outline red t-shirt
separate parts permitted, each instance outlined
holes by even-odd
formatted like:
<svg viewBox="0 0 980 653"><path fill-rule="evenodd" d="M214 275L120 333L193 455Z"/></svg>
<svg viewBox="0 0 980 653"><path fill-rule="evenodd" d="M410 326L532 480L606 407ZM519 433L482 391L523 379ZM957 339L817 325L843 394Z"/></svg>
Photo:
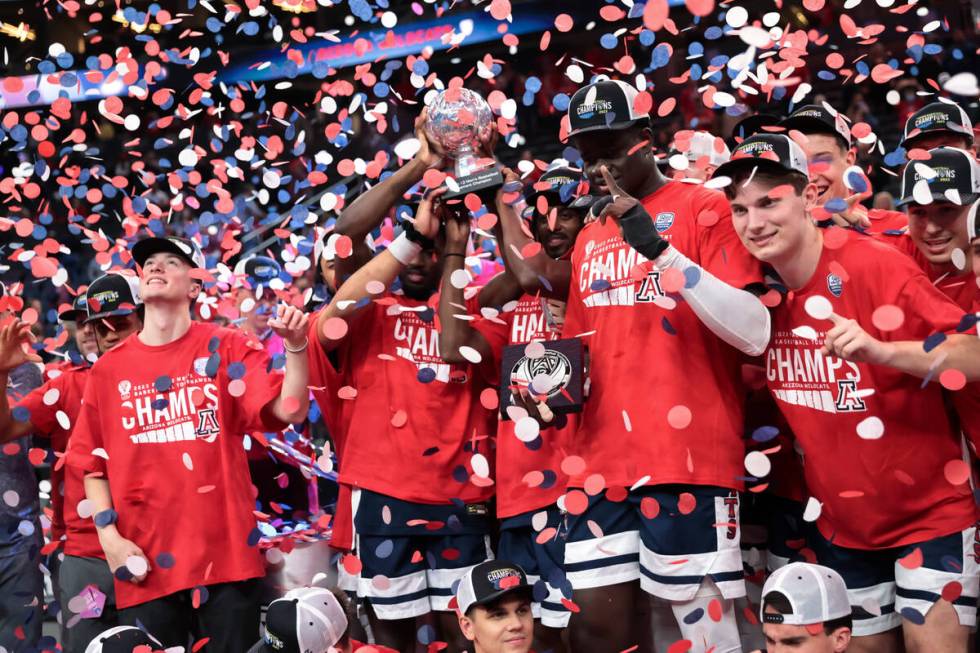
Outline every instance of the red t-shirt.
<svg viewBox="0 0 980 653"><path fill-rule="evenodd" d="M975 520L975 510L969 486L952 486L941 473L946 463L960 457L959 439L947 417L940 384L931 383L922 388L922 380L889 367L823 357L819 352L830 321L811 317L804 307L809 298L819 296L828 300L837 316L855 319L872 337L884 341L922 341L935 332L954 333L963 312L938 291L908 257L873 239L851 231L840 248L825 247L815 273L807 285L789 295L773 312L773 335L766 357L768 385L803 449L808 492L823 504L818 526L823 534L841 546L863 549L881 549L919 542L965 529ZM883 305L899 306L905 318L895 330L883 331L874 325L873 312ZM807 326L817 333L814 341L797 330ZM880 439L868 438L884 427Z"/></svg>
<svg viewBox="0 0 980 653"><path fill-rule="evenodd" d="M530 448L515 435L515 423L510 420L500 420L497 429L496 469L497 473L497 515L502 519L554 504L567 487L568 478L561 470L561 461L569 455L570 440L577 427L577 414L567 414L564 428L547 428L540 431L541 445L535 450ZM501 314L501 318L506 322L507 344L525 344L535 340L542 341L559 339L560 327L552 322L545 310L546 299L525 294L519 300L513 310ZM523 479L531 472L540 472L546 476L542 484L531 486Z"/></svg>
<svg viewBox="0 0 980 653"><path fill-rule="evenodd" d="M879 234L886 231L901 231L907 228L908 224L908 218L905 213L886 209L873 209L868 210L868 217L872 225L868 230L869 233Z"/></svg>
<svg viewBox="0 0 980 653"><path fill-rule="evenodd" d="M134 334L101 357L89 373L82 408L71 442L68 462L88 472L104 472L108 479L119 532L142 548L152 569L140 584L115 582L118 607L124 608L190 588L263 576L264 567L257 545L256 517L243 437L250 432L279 430L285 427L262 409L279 395L283 376L269 370L270 360L264 350L237 331L195 321L184 335L168 345L148 347Z"/></svg>
<svg viewBox="0 0 980 653"><path fill-rule="evenodd" d="M395 649L376 644L367 644L351 639L352 651L361 651L361 653L398 653Z"/></svg>
<svg viewBox="0 0 980 653"><path fill-rule="evenodd" d="M373 301L352 317L349 331L337 350L338 368L346 371L348 381L357 393L347 419L357 429L351 429L339 454L340 480L354 487L367 489L407 501L444 505L455 498L468 503L484 502L493 495L492 468L489 477L475 478L470 460L479 452L491 467L494 460L489 438L496 430L496 414L480 405L480 392L496 383L492 360L476 365L448 365L440 357L434 307L438 306L438 294L425 303L399 295L387 295ZM478 313L475 297L467 306L469 312ZM474 328L483 328L482 319L474 322Z"/></svg>
<svg viewBox="0 0 980 653"><path fill-rule="evenodd" d="M72 429L76 423L81 407L83 394L90 366L64 368L61 372L23 398L17 405L28 410L35 434L50 439L52 449L61 454L67 449ZM59 458L51 472L53 517L52 522L52 540L58 540L67 533L64 552L71 556L105 558L91 517L81 518L77 510L79 502L85 499L82 470L72 465L66 465L63 458Z"/></svg>
<svg viewBox="0 0 980 653"><path fill-rule="evenodd" d="M660 271L623 241L615 221L589 223L578 235L572 256L572 274L563 337L583 335L590 354L590 389L572 447L586 461L585 473L571 480L578 486L589 474L602 473L607 486L630 486L647 475L649 484L681 483L741 488L744 451L742 439L744 390L740 372L740 353L713 334L682 299L664 294ZM670 182L641 201L663 237L684 255L721 280L739 288L762 281L760 264L745 250L733 229L728 202L720 192L676 182Z"/></svg>

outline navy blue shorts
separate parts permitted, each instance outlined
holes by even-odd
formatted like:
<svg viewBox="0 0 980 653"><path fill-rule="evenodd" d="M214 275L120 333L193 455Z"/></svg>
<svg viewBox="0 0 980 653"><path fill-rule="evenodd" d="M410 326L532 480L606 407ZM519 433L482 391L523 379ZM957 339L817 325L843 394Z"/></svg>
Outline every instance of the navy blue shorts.
<svg viewBox="0 0 980 653"><path fill-rule="evenodd" d="M808 543L815 553L818 563L836 570L845 581L852 606L854 636L879 634L901 626L903 617L914 623L920 623L933 604L940 599L945 587L954 580L961 585L961 595L952 602L961 625L973 628L977 621L977 600L980 589L980 568L977 561L977 552L980 548L976 527L972 526L963 531L919 543L882 550L860 550L841 547L827 540L814 524L807 524ZM918 556L917 549L922 553L922 563L910 569L898 561L911 555Z"/></svg>
<svg viewBox="0 0 980 653"><path fill-rule="evenodd" d="M647 593L665 599L679 601L692 600L705 578L712 580L725 598L732 599L746 595L740 548L739 493L728 489L704 486L662 485L638 488L621 501L611 501L603 494L589 497L588 508L580 515L569 516L569 535L565 553L565 573L575 589L597 588L637 580Z"/></svg>
<svg viewBox="0 0 980 653"><path fill-rule="evenodd" d="M367 490L355 489L352 493L354 528L354 552L361 564L360 574L348 574L342 559L339 568L340 586L371 604L379 618L389 620L416 617L432 611L447 611L458 580L473 566L493 557L490 547L491 507L485 504L435 505L408 502Z"/></svg>
<svg viewBox="0 0 980 653"><path fill-rule="evenodd" d="M518 564L527 573L529 581L534 585L534 603L532 607L535 618L540 618L543 625L554 628L568 627L570 612L562 602L562 598L572 599L572 587L564 573L565 542L567 535L567 518L554 504L542 509L528 512L505 519L501 522L497 558Z"/></svg>

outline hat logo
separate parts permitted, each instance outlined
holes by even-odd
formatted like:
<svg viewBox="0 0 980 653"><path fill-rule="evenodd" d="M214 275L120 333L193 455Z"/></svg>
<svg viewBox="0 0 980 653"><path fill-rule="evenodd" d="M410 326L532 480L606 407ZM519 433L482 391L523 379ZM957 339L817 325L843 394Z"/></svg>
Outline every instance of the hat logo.
<svg viewBox="0 0 980 653"><path fill-rule="evenodd" d="M95 300L99 306L106 303L116 303L119 299L119 293L114 290L107 290L87 296L91 300Z"/></svg>
<svg viewBox="0 0 980 653"><path fill-rule="evenodd" d="M832 273L827 275L827 286L829 291L836 297L840 297L843 289L843 280L837 275Z"/></svg>
<svg viewBox="0 0 980 653"><path fill-rule="evenodd" d="M609 100L599 99L592 103L580 105L576 110L577 116L582 119L590 119L597 113L602 114L612 110L613 106Z"/></svg>
<svg viewBox="0 0 980 653"><path fill-rule="evenodd" d="M916 118L913 125L917 128L930 124L934 122L939 123L944 123L948 121L949 117L945 112L930 112L932 113L925 114Z"/></svg>
<svg viewBox="0 0 980 653"><path fill-rule="evenodd" d="M656 215L655 222L655 227L658 233L663 233L669 229L673 225L675 217L675 212L661 212Z"/></svg>
<svg viewBox="0 0 980 653"><path fill-rule="evenodd" d="M736 149L737 153L751 156L761 152L769 152L774 151L773 144L766 141L748 141L744 143Z"/></svg>

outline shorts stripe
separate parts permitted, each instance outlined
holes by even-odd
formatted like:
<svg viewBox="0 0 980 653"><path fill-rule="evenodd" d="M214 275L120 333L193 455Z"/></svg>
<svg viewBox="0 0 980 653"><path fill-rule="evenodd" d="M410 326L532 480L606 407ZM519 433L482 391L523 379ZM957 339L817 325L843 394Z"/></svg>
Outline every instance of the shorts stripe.
<svg viewBox="0 0 980 653"><path fill-rule="evenodd" d="M566 573L570 573L600 569L611 566L639 562L639 553L632 553L615 556L610 556L595 560L590 560L574 563L565 563L565 569Z"/></svg>
<svg viewBox="0 0 980 653"><path fill-rule="evenodd" d="M855 620L862 620L878 618L879 616L868 611L859 605L852 605L852 618ZM881 606L881 616L894 613L895 609L894 602L883 606Z"/></svg>
<svg viewBox="0 0 980 653"><path fill-rule="evenodd" d="M640 570L643 575L659 583L680 585L687 584L699 585L704 577L700 575L678 576L667 576L653 573L641 565ZM741 570L736 572L727 572L709 573L705 575L716 583L738 581L744 579L744 574Z"/></svg>
<svg viewBox="0 0 980 653"><path fill-rule="evenodd" d="M373 604L392 605L413 601L426 598L430 592L424 588L408 594L388 596L370 596L368 600Z"/></svg>
<svg viewBox="0 0 980 653"><path fill-rule="evenodd" d="M943 597L939 594L927 591L910 589L899 586L896 591L897 595L910 600L919 600L934 603ZM977 597L971 597L962 595L956 599L952 603L956 605L975 607L977 603Z"/></svg>

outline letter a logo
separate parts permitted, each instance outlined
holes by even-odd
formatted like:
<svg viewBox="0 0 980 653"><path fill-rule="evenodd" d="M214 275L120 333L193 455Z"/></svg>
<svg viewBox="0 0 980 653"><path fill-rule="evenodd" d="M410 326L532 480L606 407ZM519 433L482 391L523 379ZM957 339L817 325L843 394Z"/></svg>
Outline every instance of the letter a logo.
<svg viewBox="0 0 980 653"><path fill-rule="evenodd" d="M198 426L195 432L199 438L209 443L215 440L220 431L219 425L216 418L215 409L214 408L203 409L198 412Z"/></svg>
<svg viewBox="0 0 980 653"><path fill-rule="evenodd" d="M851 379L837 380L838 390L838 394L836 402L836 410L839 412L857 412L866 410L866 405L862 398L857 394L857 382Z"/></svg>

